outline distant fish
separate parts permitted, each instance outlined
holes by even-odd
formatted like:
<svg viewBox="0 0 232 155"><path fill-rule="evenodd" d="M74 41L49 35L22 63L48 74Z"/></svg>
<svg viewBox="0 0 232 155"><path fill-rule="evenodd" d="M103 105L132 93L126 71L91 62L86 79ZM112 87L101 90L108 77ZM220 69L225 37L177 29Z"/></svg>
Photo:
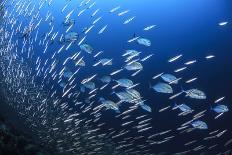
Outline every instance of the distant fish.
<svg viewBox="0 0 232 155"><path fill-rule="evenodd" d="M117 14L119 15L117 16L121 16L129 12L131 10L126 10Z"/></svg>
<svg viewBox="0 0 232 155"><path fill-rule="evenodd" d="M220 26L224 26L228 24L228 22L224 21L226 22L221 22L217 24Z"/></svg>
<svg viewBox="0 0 232 155"><path fill-rule="evenodd" d="M217 119L223 115L225 113L219 113L218 115L213 118L216 119Z"/></svg>
<svg viewBox="0 0 232 155"><path fill-rule="evenodd" d="M92 24L93 25L97 23L101 18L102 20L102 17L99 17L93 21Z"/></svg>
<svg viewBox="0 0 232 155"><path fill-rule="evenodd" d="M213 55L209 55L204 58L209 59L216 57Z"/></svg>
<svg viewBox="0 0 232 155"><path fill-rule="evenodd" d="M186 83L190 83L198 79L197 77L190 79L184 82Z"/></svg>
<svg viewBox="0 0 232 155"><path fill-rule="evenodd" d="M225 96L221 97L215 100L214 103L216 103L220 102L225 99Z"/></svg>
<svg viewBox="0 0 232 155"><path fill-rule="evenodd" d="M127 70L142 70L143 68L142 64L138 62L134 62L126 64L124 68Z"/></svg>
<svg viewBox="0 0 232 155"><path fill-rule="evenodd" d="M229 111L228 107L226 105L218 104L216 106L211 109L217 113L224 113Z"/></svg>
<svg viewBox="0 0 232 155"><path fill-rule="evenodd" d="M185 70L187 67L184 67L174 70L175 73Z"/></svg>
<svg viewBox="0 0 232 155"><path fill-rule="evenodd" d="M156 26L157 25L152 25L147 27L146 27L142 30L146 31L150 30Z"/></svg>
<svg viewBox="0 0 232 155"><path fill-rule="evenodd" d="M61 12L63 13L66 8L67 8L68 4L67 4L62 8Z"/></svg>
<svg viewBox="0 0 232 155"><path fill-rule="evenodd" d="M189 65L193 64L197 62L196 60L192 60L184 63L185 65Z"/></svg>
<svg viewBox="0 0 232 155"><path fill-rule="evenodd" d="M98 57L99 55L103 53L103 51L100 51L94 55L94 58Z"/></svg>
<svg viewBox="0 0 232 155"><path fill-rule="evenodd" d="M168 62L170 62L170 63L175 61L182 57L184 55L181 54L179 55L178 55L169 59Z"/></svg>
<svg viewBox="0 0 232 155"><path fill-rule="evenodd" d="M85 9L84 9L80 11L77 16L79 17L82 13L85 13L83 12L87 10Z"/></svg>
<svg viewBox="0 0 232 155"><path fill-rule="evenodd" d="M88 29L85 29L87 30L83 33L87 34L95 25L91 25Z"/></svg>
<svg viewBox="0 0 232 155"><path fill-rule="evenodd" d="M122 71L123 71L123 69L119 69L109 74L112 75L110 76L117 74Z"/></svg>
<svg viewBox="0 0 232 155"><path fill-rule="evenodd" d="M206 96L204 92L200 90L196 89L190 89L186 91L183 91L186 93L186 97L188 97L196 99L206 99Z"/></svg>
<svg viewBox="0 0 232 155"><path fill-rule="evenodd" d="M99 60L99 61L103 66L108 65L112 65L112 59L104 58L102 59Z"/></svg>
<svg viewBox="0 0 232 155"><path fill-rule="evenodd" d="M96 5L96 2L94 2L87 8L89 9Z"/></svg>
<svg viewBox="0 0 232 155"><path fill-rule="evenodd" d="M86 36L85 36L79 41L78 45L79 47L86 38Z"/></svg>
<svg viewBox="0 0 232 155"><path fill-rule="evenodd" d="M151 54L141 59L140 61L143 61L141 62L145 61L153 56L155 54Z"/></svg>
<svg viewBox="0 0 232 155"><path fill-rule="evenodd" d="M161 73L156 75L151 78L154 79L155 79L163 75L165 73L163 72Z"/></svg>
<svg viewBox="0 0 232 155"><path fill-rule="evenodd" d="M109 11L111 13L112 13L118 10L119 8L120 10L120 6L118 6L114 8Z"/></svg>
<svg viewBox="0 0 232 155"><path fill-rule="evenodd" d="M180 105L175 104L175 107L174 105L173 110L177 109L177 108L181 110L183 112L184 112L188 113L193 111L189 106L183 103L184 104L178 104Z"/></svg>
<svg viewBox="0 0 232 155"><path fill-rule="evenodd" d="M98 33L98 34L102 34L105 30L107 27L107 25L103 26L105 27L102 27Z"/></svg>
<svg viewBox="0 0 232 155"><path fill-rule="evenodd" d="M143 45L148 47L151 46L151 41L149 39L143 38L138 38L137 41L138 44Z"/></svg>
<svg viewBox="0 0 232 155"><path fill-rule="evenodd" d="M108 100L103 99L105 98L100 98L99 100L102 104L107 110L110 109L114 110L115 112L120 113L118 104L113 102L114 101Z"/></svg>
<svg viewBox="0 0 232 155"><path fill-rule="evenodd" d="M178 80L177 79L174 75L170 74L162 74L161 77L165 82L171 83L172 82L174 84L178 84Z"/></svg>
<svg viewBox="0 0 232 155"><path fill-rule="evenodd" d="M123 24L125 25L131 22L135 17L136 16L130 18L126 20L125 20Z"/></svg>
<svg viewBox="0 0 232 155"><path fill-rule="evenodd" d="M159 82L161 83L157 83L156 85L152 86L149 87L152 88L157 92L162 93L169 93L167 94L173 93L173 89L172 88L169 84L163 83Z"/></svg>
<svg viewBox="0 0 232 155"><path fill-rule="evenodd" d="M133 81L129 79L122 78L122 79L115 80L118 84L119 86L128 88L129 87L133 86Z"/></svg>
<svg viewBox="0 0 232 155"><path fill-rule="evenodd" d="M93 49L90 45L86 44L82 44L79 46L81 50L86 52L90 54L93 52Z"/></svg>
<svg viewBox="0 0 232 155"><path fill-rule="evenodd" d="M166 106L168 107L165 107L161 109L159 109L159 112L162 112L172 107L170 106Z"/></svg>
<svg viewBox="0 0 232 155"><path fill-rule="evenodd" d="M171 100L181 95L183 92L182 91L169 97L170 101Z"/></svg>
<svg viewBox="0 0 232 155"><path fill-rule="evenodd" d="M100 9L95 10L92 14L91 17L94 17Z"/></svg>
<svg viewBox="0 0 232 155"><path fill-rule="evenodd" d="M128 40L127 42L130 43L138 39L139 39L139 37L135 37L133 38Z"/></svg>
<svg viewBox="0 0 232 155"><path fill-rule="evenodd" d="M206 123L202 121L196 120L198 121L193 121L191 124L194 128L199 129L208 129L208 127Z"/></svg>

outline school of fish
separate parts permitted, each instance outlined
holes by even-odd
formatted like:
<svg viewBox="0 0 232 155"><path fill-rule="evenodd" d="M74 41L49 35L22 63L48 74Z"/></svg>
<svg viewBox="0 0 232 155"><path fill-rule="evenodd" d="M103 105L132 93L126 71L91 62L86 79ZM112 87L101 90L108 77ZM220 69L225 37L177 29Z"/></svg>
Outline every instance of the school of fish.
<svg viewBox="0 0 232 155"><path fill-rule="evenodd" d="M155 63L155 53L149 52L153 45L152 38L148 38L145 34L154 32L159 25L154 23L145 25L141 28L141 32L128 34L129 38L123 41L127 48L117 52L117 56L111 57L109 49L105 50L103 46L95 44L95 40L103 41L103 45L108 46L104 36L113 32L114 25L104 18L117 18L127 31L130 25L138 19L130 8L125 8L119 4L110 8L101 7L100 0L87 0L79 1L69 0L65 1L45 0L2 0L0 4L1 12L0 35L0 64L1 88L8 101L9 105L16 109L21 117L25 119L25 125L32 130L41 144L58 152L56 154L101 155L132 155L173 154L177 155L192 154L205 154L223 147L224 152L217 152L217 154L231 154L232 142L232 132L226 129L211 130L211 124L225 117L230 110L225 96L214 97L215 101L209 101L204 88L198 88L194 85L200 76L184 77L181 73L191 71L191 66L199 61L196 59L188 60L180 66L177 62L184 59L184 54L176 53L169 57L164 64L168 64L176 67L176 69L153 73L149 80L137 80L139 76L145 76L143 72L149 70L149 62ZM181 145L176 152L169 152L165 146L177 143L183 136L193 134ZM213 60L215 55L208 55L202 58L205 62ZM227 137L223 145L218 143L221 136ZM172 115L164 122L159 122L159 118L166 117ZM200 104L209 104L207 109L200 108ZM162 100L169 104L156 103L157 99ZM227 22L221 22L217 26L226 26ZM175 123L175 128L168 128L169 124ZM148 51L137 50L138 46L143 48ZM207 121L206 116L212 117L212 121ZM201 131L201 137L193 136ZM166 148L161 151L155 151L162 147ZM146 97L149 92L151 97ZM87 16L90 22L86 21Z"/></svg>

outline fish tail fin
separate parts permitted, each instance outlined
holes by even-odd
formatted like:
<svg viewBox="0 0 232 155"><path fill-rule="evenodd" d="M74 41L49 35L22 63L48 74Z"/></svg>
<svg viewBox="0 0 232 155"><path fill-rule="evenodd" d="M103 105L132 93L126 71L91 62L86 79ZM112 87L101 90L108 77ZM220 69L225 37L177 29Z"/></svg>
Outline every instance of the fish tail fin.
<svg viewBox="0 0 232 155"><path fill-rule="evenodd" d="M112 95L117 93L113 90L111 93L111 95Z"/></svg>
<svg viewBox="0 0 232 155"><path fill-rule="evenodd" d="M175 103L174 101L174 107L178 106L177 105L176 101Z"/></svg>
<svg viewBox="0 0 232 155"><path fill-rule="evenodd" d="M137 37L136 36L136 33L134 31L133 38Z"/></svg>
<svg viewBox="0 0 232 155"><path fill-rule="evenodd" d="M178 106L176 102L175 101L172 109L173 110L174 110L178 108Z"/></svg>
<svg viewBox="0 0 232 155"><path fill-rule="evenodd" d="M181 87L181 92L186 92L182 86Z"/></svg>

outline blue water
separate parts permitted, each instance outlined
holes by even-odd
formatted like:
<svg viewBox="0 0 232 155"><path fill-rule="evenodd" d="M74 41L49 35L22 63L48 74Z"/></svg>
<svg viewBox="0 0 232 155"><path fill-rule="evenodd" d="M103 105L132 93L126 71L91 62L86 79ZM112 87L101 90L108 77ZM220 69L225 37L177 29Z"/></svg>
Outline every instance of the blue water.
<svg viewBox="0 0 232 155"><path fill-rule="evenodd" d="M187 70L174 74L187 80L191 78L197 76L198 80L192 84L188 85L183 83L181 85L184 89L197 88L204 91L207 95L207 100L199 101L188 99L184 97L179 98L175 101L179 103L185 102L198 112L205 109L210 109L210 105L216 99L222 96L226 96L225 104L231 109L232 96L231 92L232 66L231 55L232 57L232 25L231 21L232 9L232 0L190 0L186 1L176 0L112 0L106 1L100 0L96 0L96 6L87 10L79 17L76 16L81 9L76 9L70 18L76 19L76 23L70 32L78 32L81 38L85 36L81 28L88 27L96 17L102 16L102 18L96 25L87 35L85 42L91 45L96 53L102 50L105 52L99 57L104 58L113 58L113 66L109 67L91 67L90 65L96 62L91 55L83 52L87 66L78 73L75 82L80 83L81 80L97 73L99 77L110 73L120 68L123 64L123 60L121 56L126 49L135 49L142 52L140 57L144 57L150 54L155 54L152 58L143 63L144 70L136 76L130 78L136 83L141 83L137 88L143 97L148 100L145 102L151 107L153 112L149 113L141 109L131 114L130 120L145 113L152 118L152 123L153 129L143 134L147 136L152 134L170 129L175 129L181 124L191 119L191 116L181 117L177 116L177 111L172 112L166 111L158 114L158 110L169 105L174 105L174 101L168 100L167 96L163 94L157 94L149 88L149 83L156 84L160 79L152 80L152 76L162 72L171 73L176 69L182 67L185 62L193 59L197 59L197 63L192 65ZM183 144L192 140L206 137L205 131L198 130L187 134L180 135L163 145L156 145L148 147L153 153L158 152L167 152L171 153L185 151L189 147L183 148ZM219 147L208 154L210 154L224 150L223 145L231 136L232 127L230 121L232 117L231 113L225 113L219 120L214 120L215 113L209 110L203 120L208 124L210 131L228 129L227 136L217 139ZM70 2L70 3L62 15L61 10L67 1L53 1L51 6L46 5L41 10L41 17L45 18L48 9L54 15L54 32L59 31L58 39L61 33L65 33L66 28L61 25L68 12L75 8L79 5L79 0ZM44 47L35 45L35 54L29 61L34 69L37 56L41 57L43 62L62 46L57 40L50 45L46 53L42 54ZM102 119L107 122L107 126L100 131L105 132L112 127L119 129L122 122L115 118L116 113L113 111L102 111ZM67 57L71 56L80 50L76 43L67 51L63 51L55 57L61 62L58 66L62 70L62 64ZM144 47L135 43L126 43L134 35L141 36L150 39L152 43L152 47ZM104 97L114 100L118 100L116 96L111 94L112 90L107 89L98 94L99 97ZM39 39L47 32L51 29L44 21L39 27ZM52 81L49 77L45 80L48 84L44 87L49 89L55 84L54 90L61 90L56 81ZM124 71L114 77L114 79L130 77L133 72ZM168 59L179 54L183 54L183 58L171 64L167 62ZM116 13L110 14L109 10L119 5L122 8ZM102 35L96 34L106 23L108 26L106 30ZM121 17L116 16L118 12L122 11L128 9L130 12ZM153 29L146 32L143 28L153 24L158 25ZM122 24L126 19L135 16L135 19L127 25ZM72 63L68 61L67 65L73 72L76 69ZM211 60L206 60L204 57L211 54L217 56ZM129 103L120 107L122 112L129 108ZM94 17L89 16L98 8L100 9L99 13ZM224 21L230 21L227 25L222 27L217 24ZM210 145L211 141L201 141L200 145ZM132 130L130 135L134 137L141 135ZM64 98L63 101L69 101L69 105L75 109L70 99ZM174 87L175 93L181 90L180 85ZM30 19L31 18L18 20L24 20L26 26ZM138 143L143 144L145 139L142 138ZM43 78L43 74L37 80L41 82ZM31 37L35 36L35 32L33 32ZM100 86L100 81L95 83ZM216 144L214 140L211 144ZM22 44L17 47L20 49ZM132 127L130 124L127 129ZM47 66L51 64L49 61Z"/></svg>

